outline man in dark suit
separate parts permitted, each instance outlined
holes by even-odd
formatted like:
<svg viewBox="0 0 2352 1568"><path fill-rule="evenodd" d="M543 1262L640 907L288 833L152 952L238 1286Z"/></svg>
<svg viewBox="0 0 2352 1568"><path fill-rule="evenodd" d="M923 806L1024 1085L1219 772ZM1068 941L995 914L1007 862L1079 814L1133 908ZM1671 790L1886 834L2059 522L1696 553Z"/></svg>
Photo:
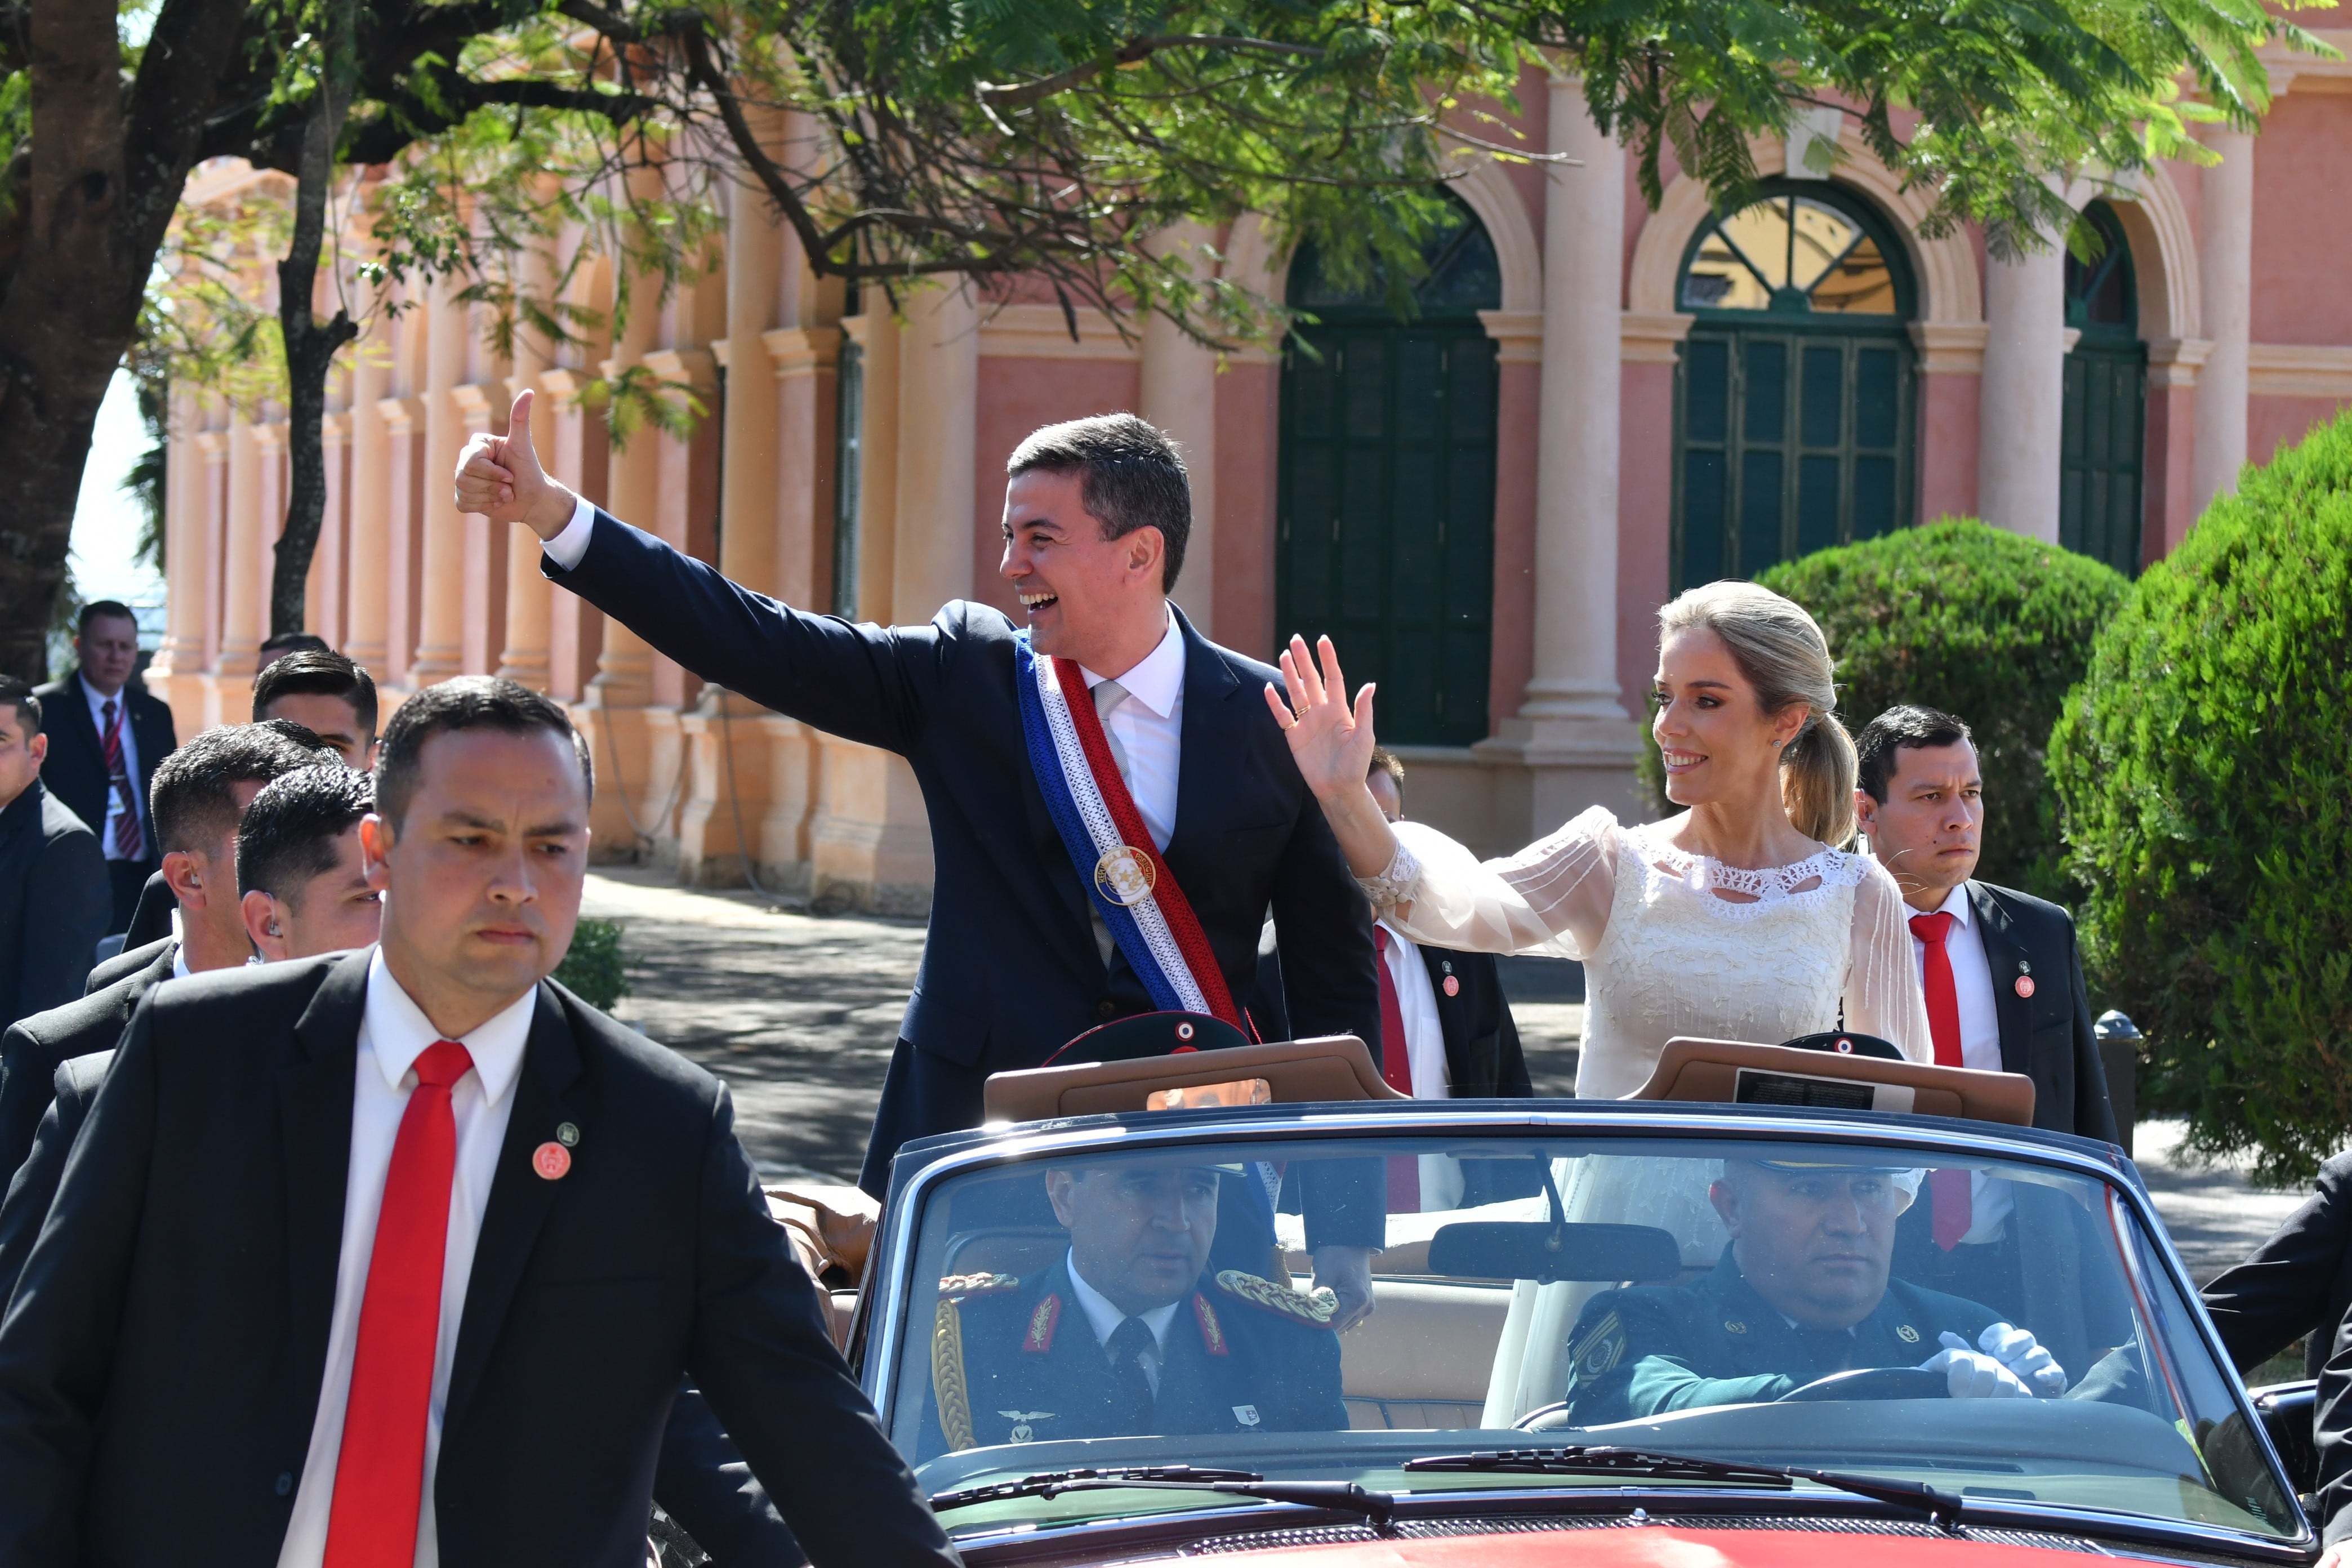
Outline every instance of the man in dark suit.
<svg viewBox="0 0 2352 1568"><path fill-rule="evenodd" d="M1164 436L1129 415L1079 421L1034 432L1009 459L1002 572L1023 603L1024 627L988 606L953 601L927 626L886 628L803 612L734 585L712 569L605 514L543 474L530 447L528 392L518 397L506 437L477 436L462 455L456 485L460 510L529 525L546 542L548 574L703 678L822 730L906 755L925 795L936 874L929 937L889 1071L859 1185L880 1196L896 1151L905 1140L978 1124L988 1075L1034 1066L1077 1034L1117 1017L1164 1008L1099 922L1098 864L1076 865L1058 832L1033 768L1015 677L1017 630L1083 674L1139 815L1198 920L1226 991L1244 997L1255 973L1257 935L1272 906L1293 1026L1302 1034L1349 1033L1376 1041L1379 1010L1368 909L1260 696L1275 671L1205 640L1167 600L1190 538L1190 495L1183 465ZM1351 1317L1369 1299L1366 1247L1379 1237L1310 1236Z"/></svg>
<svg viewBox="0 0 2352 1568"><path fill-rule="evenodd" d="M0 676L0 1026L72 999L110 915L112 900L104 861L89 826L45 788L40 776L48 740L40 732L41 705L26 681Z"/></svg>
<svg viewBox="0 0 2352 1568"><path fill-rule="evenodd" d="M244 964L252 954L235 879L238 820L262 787L280 776L319 764L318 755L297 728L247 725L209 730L171 755L157 771L152 797L157 836L166 849L164 871L180 903L182 933L121 954L89 972L89 993L79 1001L21 1019L0 1038L0 1176L18 1168L53 1091L53 1075L69 1058L113 1048L139 999L160 980Z"/></svg>
<svg viewBox="0 0 2352 1568"><path fill-rule="evenodd" d="M217 1561L312 1565L372 1545L371 1561L477 1564L524 1561L635 1568L668 1413L688 1372L818 1563L944 1564L956 1559L827 1336L810 1279L793 1263L714 1079L547 984L575 924L587 858L588 760L560 708L513 684L475 677L428 689L404 704L383 739L377 815L362 828L372 876L387 897L378 947L183 981L149 994L97 1096L0 1329L0 1562L176 1561L196 1542Z"/></svg>
<svg viewBox="0 0 2352 1568"><path fill-rule="evenodd" d="M2321 1163L2311 1197L2243 1262L2222 1273L2203 1289L2202 1300L2237 1370L2246 1374L2300 1339L2305 1340L2305 1375L2316 1377L2329 1358L2332 1342L2352 1306L2352 1152L2336 1156Z"/></svg>
<svg viewBox="0 0 2352 1568"><path fill-rule="evenodd" d="M1873 852L1895 877L1906 903L1937 1064L2030 1076L2036 1089L2034 1125L2110 1142L2116 1139L2071 916L2063 909L2023 893L1972 879L1981 848L1983 780L1968 727L1960 719L1934 710L1905 705L1880 714L1858 736L1857 816ZM2042 1195L1979 1173L1937 1172L1905 1218L1898 1244L1898 1270L1913 1281L2021 1313L2026 1273L2020 1266L2026 1236L2067 1216L2042 1214Z"/></svg>
<svg viewBox="0 0 2352 1568"><path fill-rule="evenodd" d="M142 886L161 858L145 805L155 770L177 743L170 708L132 681L139 652L137 620L129 607L113 601L96 601L82 608L75 645L79 665L58 680L38 688L45 732L51 740L43 775L49 789L100 837L111 881L112 914L108 931L126 930Z"/></svg>

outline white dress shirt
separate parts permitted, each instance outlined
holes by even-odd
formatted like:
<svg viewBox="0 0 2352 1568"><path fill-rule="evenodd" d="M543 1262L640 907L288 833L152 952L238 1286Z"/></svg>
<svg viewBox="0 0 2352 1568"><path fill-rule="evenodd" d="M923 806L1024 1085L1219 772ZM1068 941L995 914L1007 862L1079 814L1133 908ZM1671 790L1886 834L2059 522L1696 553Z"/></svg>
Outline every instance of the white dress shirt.
<svg viewBox="0 0 2352 1568"><path fill-rule="evenodd" d="M1999 1021L1991 972L1966 882L1953 888L1937 912L1950 913L1955 919L1945 941L1955 984L1963 1066L1973 1070L2003 1071ZM2014 1205L2006 1183L1979 1173L1972 1176L1971 1228L1962 1238L1964 1245L1995 1241ZM1926 943L1914 934L1913 946L1924 986Z"/></svg>
<svg viewBox="0 0 2352 1568"><path fill-rule="evenodd" d="M362 1299L394 1144L415 1080L413 1062L442 1037L389 973L380 950L371 957L364 1010L358 1035L352 1135L340 1254L324 1377L291 1520L278 1558L279 1568L319 1568L323 1562ZM440 1312L428 1409L415 1568L438 1568L434 1488L450 1374L475 1249L511 1110L535 1004L535 989L461 1039L474 1065L452 1088L457 1148L448 1214Z"/></svg>
<svg viewBox="0 0 2352 1568"><path fill-rule="evenodd" d="M125 773L136 791L141 775L137 749L130 716L127 685L110 699L92 686L84 675L77 677L87 700L93 727L98 736L102 763L107 725L103 711L106 703L114 702L120 724L119 731ZM125 801L121 792L109 786L104 824L95 825L106 859L124 858L118 852L116 843L116 822L126 808L136 810L135 805ZM142 852L146 847L143 838L146 822L142 818Z"/></svg>
<svg viewBox="0 0 2352 1568"><path fill-rule="evenodd" d="M1383 921L1378 922L1389 936L1383 958L1394 984L1405 1031L1410 1078L1415 1099L1450 1099L1450 1070L1445 1051L1443 1026L1426 965L1418 946ZM1458 1161L1442 1154L1418 1155L1422 1212L1446 1211L1458 1206L1464 1185Z"/></svg>
<svg viewBox="0 0 2352 1568"><path fill-rule="evenodd" d="M1128 1315L1091 1286L1077 1270L1074 1249L1066 1257L1066 1264L1076 1298L1099 1346L1107 1347L1109 1337ZM1181 1300L1138 1315L1152 1335L1153 1348L1141 1352L1138 1358L1155 1397L1159 1390L1160 1364L1164 1358L1167 1334L1178 1308L1182 1303Z"/></svg>
<svg viewBox="0 0 2352 1568"><path fill-rule="evenodd" d="M1109 714L1106 725L1124 750L1128 787L1157 847L1164 851L1175 823L1181 746L1185 654L1181 627L1170 611L1163 637L1145 658L1127 671L1104 674L1080 667L1089 692L1107 679L1117 679L1129 695ZM543 553L563 571L577 568L592 540L595 508L583 498L577 502L567 527L543 544Z"/></svg>

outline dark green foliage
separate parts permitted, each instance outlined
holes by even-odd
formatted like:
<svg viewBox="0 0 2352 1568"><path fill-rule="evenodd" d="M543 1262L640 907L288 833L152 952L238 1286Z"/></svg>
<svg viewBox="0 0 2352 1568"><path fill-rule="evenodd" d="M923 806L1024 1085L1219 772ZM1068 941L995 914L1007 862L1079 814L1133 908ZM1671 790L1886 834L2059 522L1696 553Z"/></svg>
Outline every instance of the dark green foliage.
<svg viewBox="0 0 2352 1568"><path fill-rule="evenodd" d="M2051 767L2074 851L2073 869L2090 889L2084 932L2094 985L2128 1011L2151 1041L2144 1099L2189 1118L2189 1146L2212 1154L2255 1152L2260 1179L2299 1184L2352 1132L2352 775L2346 691L2352 673L2352 417L2339 417L2264 468L2246 470L2236 494L2218 500L2176 552L2144 574L2135 597L2099 639L2086 684L2072 697L2052 739Z"/></svg>
<svg viewBox="0 0 2352 1568"><path fill-rule="evenodd" d="M2045 779L2045 742L2068 689L2083 678L2095 636L2126 596L2129 585L2118 573L2086 557L1967 520L1946 520L1780 564L1758 580L1805 606L1820 621L1839 665L1840 712L1854 732L1889 706L1916 702L1954 712L1974 730L1987 791L1982 879L2065 902L2069 897L2055 802Z"/></svg>
<svg viewBox="0 0 2352 1568"><path fill-rule="evenodd" d="M620 922L609 920L583 918L578 921L571 946L551 977L594 1007L607 1012L630 992L624 970Z"/></svg>

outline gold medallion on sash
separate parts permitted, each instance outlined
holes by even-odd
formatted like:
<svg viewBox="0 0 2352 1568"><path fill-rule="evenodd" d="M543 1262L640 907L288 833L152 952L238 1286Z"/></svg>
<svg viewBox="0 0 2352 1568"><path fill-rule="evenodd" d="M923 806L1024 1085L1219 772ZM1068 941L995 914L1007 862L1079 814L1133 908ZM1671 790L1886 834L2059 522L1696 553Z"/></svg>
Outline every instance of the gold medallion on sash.
<svg viewBox="0 0 2352 1568"><path fill-rule="evenodd" d="M1157 877L1151 859L1144 851L1123 844L1103 854L1093 869L1096 885L1105 897L1123 907L1133 907L1150 895Z"/></svg>

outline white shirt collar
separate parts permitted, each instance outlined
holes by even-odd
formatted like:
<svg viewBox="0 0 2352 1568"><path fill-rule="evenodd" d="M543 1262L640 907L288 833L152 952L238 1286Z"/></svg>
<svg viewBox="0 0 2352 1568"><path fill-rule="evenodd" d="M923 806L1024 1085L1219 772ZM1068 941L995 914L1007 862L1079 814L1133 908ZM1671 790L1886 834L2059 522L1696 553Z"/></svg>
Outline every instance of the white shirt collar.
<svg viewBox="0 0 2352 1568"><path fill-rule="evenodd" d="M84 692L94 719L101 717L102 705L110 701L123 704L126 687L110 697L102 693L89 681L86 675L77 671L77 678Z"/></svg>
<svg viewBox="0 0 2352 1568"><path fill-rule="evenodd" d="M372 953L368 973L364 1020L373 1053L389 1088L397 1092L417 1057L442 1037L422 1011L390 973L380 947ZM459 1039L472 1059L487 1105L498 1105L518 1079L536 1001L535 985L509 1006Z"/></svg>
<svg viewBox="0 0 2352 1568"><path fill-rule="evenodd" d="M188 978L191 974L185 957L184 944L174 943L172 965L172 978Z"/></svg>
<svg viewBox="0 0 2352 1568"><path fill-rule="evenodd" d="M1115 677L1129 695L1162 720L1170 715L1181 691L1185 668L1184 646L1181 627L1172 610L1167 612L1166 629L1162 638L1148 655L1127 671ZM1089 690L1109 678L1081 667L1081 672Z"/></svg>
<svg viewBox="0 0 2352 1568"><path fill-rule="evenodd" d="M1085 1314L1098 1343L1107 1345L1108 1338L1128 1315L1085 1280L1076 1266L1074 1247L1066 1257L1066 1265L1078 1305ZM1169 1327L1182 1299L1138 1315L1154 1336L1155 1344L1164 1352Z"/></svg>
<svg viewBox="0 0 2352 1568"><path fill-rule="evenodd" d="M1966 931L1972 923L1972 902L1969 896L1968 883L1964 881L1953 888L1937 911L1954 915L1956 931Z"/></svg>

